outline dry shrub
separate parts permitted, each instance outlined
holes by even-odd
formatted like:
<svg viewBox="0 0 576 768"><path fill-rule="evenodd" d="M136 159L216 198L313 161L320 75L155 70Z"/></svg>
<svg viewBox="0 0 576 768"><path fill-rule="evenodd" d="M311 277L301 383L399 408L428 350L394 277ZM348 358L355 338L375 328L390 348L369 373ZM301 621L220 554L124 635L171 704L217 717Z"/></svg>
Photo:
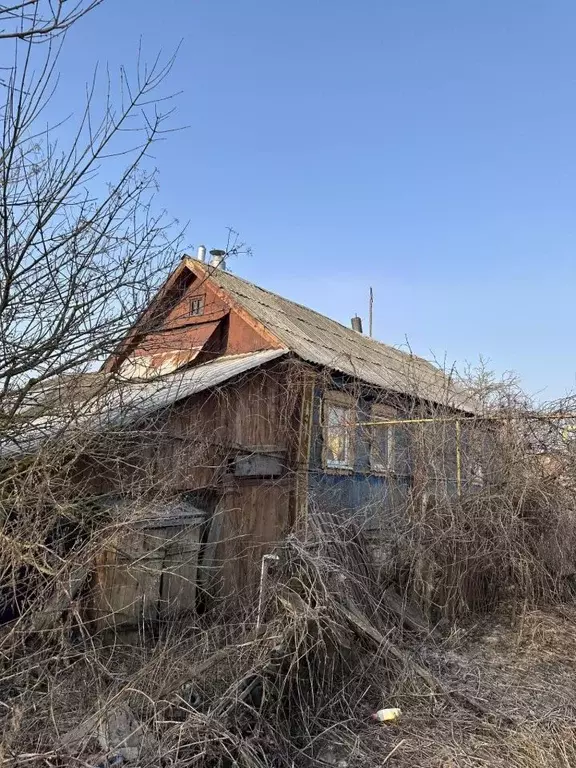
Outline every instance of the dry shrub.
<svg viewBox="0 0 576 768"><path fill-rule="evenodd" d="M236 605L234 613L215 605L206 613L139 627L137 637L99 630L86 611L85 595L71 592L75 575L99 559L119 532L129 535L141 508L164 500L172 480L164 465L161 478L149 456L157 457L163 437L160 418L145 431L109 434L94 447L88 435L50 445L12 467L2 480L2 545L0 563L6 605L18 605L16 615L0 629L0 711L3 759L32 766L91 765L122 749L138 766L188 766L260 768L332 765L349 768L373 763L406 766L486 765L535 766L547 750L559 765L573 765L575 717L569 703L553 705L562 713L514 711L511 721L497 720L510 710L513 687L523 685L522 707L527 708L540 669L530 667L532 688L500 669L485 681L465 646L437 635L407 633L385 599L391 582L403 588L405 595L460 626L462 618L495 609L501 603L512 605L520 623L509 644L511 653L522 653L524 644L551 646L559 625L550 618L534 626L527 618L531 605L547 606L568 595L572 566L573 462L569 451L536 455L525 436L535 419L531 412L517 410L463 424L460 489L455 484L453 422L440 415L434 424L410 426L414 447L424 458L428 480L410 499L408 510L401 504L385 512L379 538L389 556L383 569L371 561L372 541L352 524L313 509L304 540L294 536L278 544L279 563L270 573L260 627L256 628L258 602ZM79 469L79 458L89 453L114 474L132 506L95 505L91 478ZM382 706L402 706L406 716L400 725L385 729L370 722L369 714ZM568 671L557 653L538 686L539 693L552 683L559 692ZM189 454L201 458L207 438ZM482 484L473 471L482 460ZM465 693L464 703L451 692Z"/></svg>
<svg viewBox="0 0 576 768"><path fill-rule="evenodd" d="M41 638L22 637L18 646L14 627L4 632L4 663L1 677L5 758L26 753L30 764L73 759L92 760L102 751L101 728L114 731L116 720L129 718L136 735L136 752L140 765L222 765L230 763L244 766L309 765L328 758L335 746L331 733L338 722L340 747L370 727L368 715L382 704L384 696L405 673L402 664L359 636L349 618L349 610L362 615L389 640L400 640L400 632L393 617L380 605L377 574L369 561L359 533L347 534L334 526L329 536L304 545L294 537L279 549L280 561L272 582L261 631L254 631L255 605L235 617L213 615L180 624L172 622L155 639L143 630L142 642L126 645L121 636L78 634L72 642L65 626ZM95 718L101 720L83 732L81 725ZM80 735L74 739L68 734L80 725ZM124 747L111 742L110 751Z"/></svg>
<svg viewBox="0 0 576 768"><path fill-rule="evenodd" d="M412 438L422 462L424 480L411 497L407 510L392 516L393 528L387 532L388 550L394 560L388 575L399 580L409 596L436 616L454 618L470 612L493 610L502 600L517 605L555 602L570 597L576 565L576 466L574 453L559 440L561 425L555 417L517 410L511 413L492 414L487 417L460 421L459 466L457 471L455 421L411 425ZM528 437L535 431L547 437L537 448Z"/></svg>
<svg viewBox="0 0 576 768"><path fill-rule="evenodd" d="M447 692L459 689L497 715L506 713L518 699L513 674L504 679L500 659L484 659L495 671L483 683L473 664L485 642L479 639L467 656L466 644L406 633L385 601L385 583L369 556L369 544L355 527L326 519L312 528L305 543L293 537L278 548L279 563L270 573L260 630L255 630L256 603L233 616L213 614L165 624L158 635L143 626L139 639L71 632L69 623L37 637L6 627L2 639L2 719L4 760L31 765L95 765L108 752L126 751L119 734L132 733L130 759L140 766L299 766L388 764L399 766L491 765L535 766L546 751L570 766L575 749L572 708L564 707L560 720L540 706L532 713L527 710L533 700L540 660L530 675L530 684L512 713L516 724L497 723L460 703ZM525 614L521 642L507 644L506 668L522 669L534 656L534 646L552 635L561 621L565 638L552 661L575 656L572 615ZM382 706L401 706L405 715L399 726L384 728L370 722L369 713ZM557 684L547 667L541 690L555 686L561 701L570 696L559 667ZM358 630L355 617L360 617L383 639L379 645ZM440 687L427 685L414 665L423 665ZM446 663L457 652L457 669ZM108 748L103 748L102 733L107 734ZM76 740L69 735L79 728Z"/></svg>

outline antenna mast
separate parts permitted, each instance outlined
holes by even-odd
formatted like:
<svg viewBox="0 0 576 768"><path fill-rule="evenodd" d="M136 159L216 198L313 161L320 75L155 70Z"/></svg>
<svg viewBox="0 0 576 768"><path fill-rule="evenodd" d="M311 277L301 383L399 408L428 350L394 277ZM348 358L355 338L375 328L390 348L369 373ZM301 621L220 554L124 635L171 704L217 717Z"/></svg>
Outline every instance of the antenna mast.
<svg viewBox="0 0 576 768"><path fill-rule="evenodd" d="M374 301L373 290L370 286L369 293L369 336L372 337L373 333L373 305Z"/></svg>

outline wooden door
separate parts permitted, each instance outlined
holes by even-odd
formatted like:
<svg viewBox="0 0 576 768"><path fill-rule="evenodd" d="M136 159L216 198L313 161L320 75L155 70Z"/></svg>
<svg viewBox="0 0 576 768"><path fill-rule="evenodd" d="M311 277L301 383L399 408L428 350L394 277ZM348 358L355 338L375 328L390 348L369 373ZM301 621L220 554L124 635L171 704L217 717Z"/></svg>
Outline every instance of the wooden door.
<svg viewBox="0 0 576 768"><path fill-rule="evenodd" d="M173 616L186 611L191 611L195 609L198 572L198 557L200 546L200 537L201 525L186 525L167 527L161 530L164 536L164 555L159 592L158 613L160 617L167 616Z"/></svg>
<svg viewBox="0 0 576 768"><path fill-rule="evenodd" d="M201 538L202 517L196 518L147 522L119 535L98 566L96 606L100 627L136 626L148 621L153 622L195 609L198 560Z"/></svg>

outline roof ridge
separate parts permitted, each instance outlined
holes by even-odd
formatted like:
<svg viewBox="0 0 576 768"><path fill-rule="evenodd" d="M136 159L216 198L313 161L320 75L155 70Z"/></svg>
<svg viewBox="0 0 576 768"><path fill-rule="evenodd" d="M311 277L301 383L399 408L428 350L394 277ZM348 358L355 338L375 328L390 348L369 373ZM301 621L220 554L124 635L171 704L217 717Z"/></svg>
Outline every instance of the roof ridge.
<svg viewBox="0 0 576 768"><path fill-rule="evenodd" d="M461 385L453 371L447 371L434 362L376 339L358 333L348 326L311 308L296 302L233 273L201 264L203 274L220 290L273 334L279 342L303 360L332 369L359 379L383 389L410 395L431 402L448 405L469 412L478 411L476 404L470 402L469 394ZM190 259L190 267L194 272L194 262Z"/></svg>
<svg viewBox="0 0 576 768"><path fill-rule="evenodd" d="M377 344L387 350L391 350L407 356L414 360L422 362L428 365L436 371L441 371L433 363L425 358L412 352L407 352L393 345L370 336L360 334L339 321L312 308L267 289L232 272L226 270L225 275L241 282L263 293L286 302L292 305L303 309L307 312L311 312L324 320L328 320L351 334L357 334L359 338L371 344ZM211 278L217 270L207 273Z"/></svg>

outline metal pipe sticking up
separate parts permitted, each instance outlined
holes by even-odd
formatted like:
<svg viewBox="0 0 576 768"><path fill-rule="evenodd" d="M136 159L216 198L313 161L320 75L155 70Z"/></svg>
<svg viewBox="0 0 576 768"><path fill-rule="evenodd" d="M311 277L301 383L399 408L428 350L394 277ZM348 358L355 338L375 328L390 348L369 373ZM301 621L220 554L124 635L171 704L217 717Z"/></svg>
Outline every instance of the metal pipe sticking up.
<svg viewBox="0 0 576 768"><path fill-rule="evenodd" d="M203 244L198 247L197 253L197 257L196 255L197 260L204 263L205 262L206 254L206 248Z"/></svg>
<svg viewBox="0 0 576 768"><path fill-rule="evenodd" d="M362 334L363 333L363 329L362 320L360 317L356 315L351 320L351 325L352 329L360 334Z"/></svg>
<svg viewBox="0 0 576 768"><path fill-rule="evenodd" d="M224 271L226 270L226 263L225 259L226 255L226 251L219 249L214 249L210 251L211 258L210 265L215 268L218 268Z"/></svg>
<svg viewBox="0 0 576 768"><path fill-rule="evenodd" d="M369 337L372 338L373 334L373 312L374 296L372 287L370 287L369 294Z"/></svg>

